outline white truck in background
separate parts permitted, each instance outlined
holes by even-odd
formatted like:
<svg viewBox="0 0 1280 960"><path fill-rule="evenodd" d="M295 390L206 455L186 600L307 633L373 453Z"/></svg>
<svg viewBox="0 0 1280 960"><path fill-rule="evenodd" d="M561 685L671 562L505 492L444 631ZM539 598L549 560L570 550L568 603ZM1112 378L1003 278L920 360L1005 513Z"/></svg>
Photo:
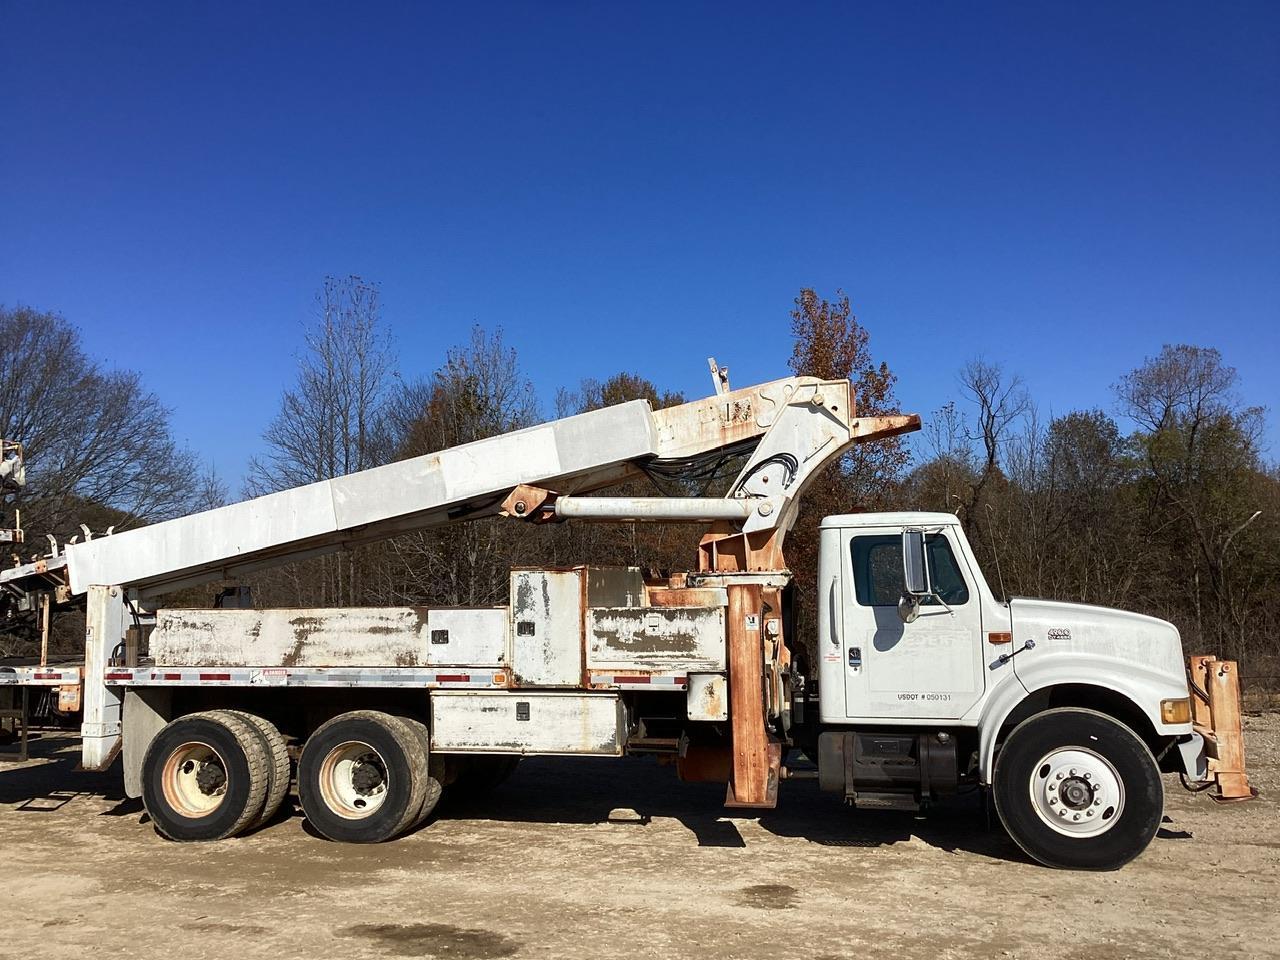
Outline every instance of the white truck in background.
<svg viewBox="0 0 1280 960"><path fill-rule="evenodd" d="M214 840L252 829L275 816L292 785L313 828L335 841L391 840L429 816L444 793L492 787L525 755L666 755L683 779L725 782L728 806L772 808L782 780L807 773L786 764L794 746L816 759L819 784L860 809L919 808L972 784L990 788L1003 825L1029 856L1057 868L1116 869L1146 848L1162 819L1164 770L1230 799L1248 799L1234 664L1200 656L1187 668L1176 628L1151 617L1085 605L996 599L954 515L927 512L828 516L820 531L817 591L816 665L794 656L794 587L782 547L805 489L854 444L919 429L918 416L857 418L849 382L793 377L735 391L712 361L714 396L660 411L636 400L429 455L106 537L90 538L0 573L0 593L28 610L82 600L88 615L83 662L0 667L0 692L57 686L64 709L82 711L83 765L102 769L121 753L126 794L142 798L157 829L175 840ZM410 531L495 515L533 523L572 520L687 522L703 528L692 570L655 579L634 568L513 569L509 605L497 608L173 609L162 598L177 589ZM622 479L646 474L666 481L699 474L732 456L743 464L724 498L590 496Z"/></svg>

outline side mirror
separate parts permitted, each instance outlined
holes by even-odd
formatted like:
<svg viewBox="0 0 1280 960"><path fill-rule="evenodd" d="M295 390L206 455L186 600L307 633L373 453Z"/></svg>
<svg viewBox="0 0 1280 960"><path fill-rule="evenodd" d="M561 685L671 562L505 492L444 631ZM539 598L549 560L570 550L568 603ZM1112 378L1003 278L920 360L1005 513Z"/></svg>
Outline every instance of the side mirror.
<svg viewBox="0 0 1280 960"><path fill-rule="evenodd" d="M926 556L924 531L916 529L905 529L902 534L902 546L905 592L912 597L919 598L931 596L933 592Z"/></svg>
<svg viewBox="0 0 1280 960"><path fill-rule="evenodd" d="M901 620L905 623L911 623L919 616L921 608L921 599L909 593L904 592L899 599L897 610Z"/></svg>

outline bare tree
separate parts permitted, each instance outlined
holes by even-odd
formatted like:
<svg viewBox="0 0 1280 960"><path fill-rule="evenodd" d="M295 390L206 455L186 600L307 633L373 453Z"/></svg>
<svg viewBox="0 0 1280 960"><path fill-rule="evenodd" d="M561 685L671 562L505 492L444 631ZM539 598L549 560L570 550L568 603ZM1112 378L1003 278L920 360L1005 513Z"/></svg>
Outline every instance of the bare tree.
<svg viewBox="0 0 1280 960"><path fill-rule="evenodd" d="M542 549L553 563L579 563L587 560L604 565L638 566L657 573L686 568L694 562L700 531L681 524L649 523L582 523L555 525L543 533ZM583 379L576 390L561 389L556 396L557 416L568 416L635 400L647 400L655 410L686 402L682 393L660 389L650 380L635 373L621 372L601 381L594 378ZM609 491L612 496L639 496L699 494L728 483L740 467L737 457L720 464L720 469L695 478L661 477L661 485L651 477L635 478L624 481Z"/></svg>
<svg viewBox="0 0 1280 960"><path fill-rule="evenodd" d="M1028 412L1031 402L1019 376L1007 376L1000 365L976 357L959 372L960 393L974 406L975 427L967 434L969 441L978 445L976 477L970 486L962 518L971 537L979 530L978 513L988 486L1001 474L1001 456L1010 431L1016 422Z"/></svg>
<svg viewBox="0 0 1280 960"><path fill-rule="evenodd" d="M603 382L595 378L583 379L576 390L569 390L563 387L557 392L556 411L558 418L639 399L647 400L653 409L660 409L685 402L683 395L678 392L660 390L652 381L636 373L622 372L610 377Z"/></svg>
<svg viewBox="0 0 1280 960"><path fill-rule="evenodd" d="M1140 428L1131 441L1142 462L1149 530L1172 548L1160 579L1180 581L1194 602L1196 632L1229 653L1247 645L1248 612L1255 587L1247 576L1232 575L1231 560L1248 545L1252 533L1243 527L1262 503L1262 463L1257 449L1263 415L1261 408L1243 406L1236 393L1237 372L1223 362L1218 350L1187 345L1166 345L1162 352L1122 378L1115 388L1122 409Z"/></svg>
<svg viewBox="0 0 1280 960"><path fill-rule="evenodd" d="M466 344L448 350L444 364L425 381L413 381L403 388L396 400L393 414L399 434L399 456L416 456L533 425L540 420L537 396L531 381L520 373L517 352L506 343L501 328L490 333L475 325Z"/></svg>
<svg viewBox="0 0 1280 960"><path fill-rule="evenodd" d="M196 485L190 500L190 508L192 512L206 511L227 505L233 501L228 486L218 473L213 463L209 461L200 471L196 479Z"/></svg>
<svg viewBox="0 0 1280 960"><path fill-rule="evenodd" d="M1169 346L1120 379L1115 388L1120 413L1128 418L1131 432L1102 410L1072 411L1043 425L1020 384L981 360L967 366L959 380L968 417L948 405L934 415L923 436L932 456L913 471L901 488L903 503L953 509L955 478L969 477L960 510L979 559L994 581L995 551L1010 592L1065 598L1138 610L1176 623L1188 648L1220 653L1244 661L1245 669L1273 675L1280 669L1280 620L1273 599L1280 586L1280 472L1264 462L1259 446L1264 412L1239 400L1236 374L1211 347Z"/></svg>
<svg viewBox="0 0 1280 960"><path fill-rule="evenodd" d="M339 279L327 278L316 300L317 321L305 331L306 350L300 358L295 384L283 392L280 410L264 434L270 452L250 463L248 491L255 495L343 475L379 464L385 457L385 404L392 371L390 341L382 326L377 286L354 276Z"/></svg>
<svg viewBox="0 0 1280 960"><path fill-rule="evenodd" d="M121 530L188 512L193 506L198 487L196 459L172 437L170 413L134 371L105 369L85 353L79 331L61 316L20 306L12 309L0 307L0 436L24 443L28 484L16 495L29 556L47 552L46 535L63 544L79 536L82 523L98 534L110 527ZM21 612L5 620L0 649L9 654L31 650L38 632L32 612ZM83 636L82 617L75 612L55 616L51 644L57 650Z"/></svg>
<svg viewBox="0 0 1280 960"><path fill-rule="evenodd" d="M466 345L449 350L443 365L427 380L404 383L391 405L390 417L397 440L398 457L418 456L537 424L540 418L536 394L531 382L520 373L517 352L506 344L500 329L490 334L477 325ZM383 586L398 601L452 605L488 605L502 602L506 597L509 567L526 543L492 518L398 538L389 545L391 568Z"/></svg>
<svg viewBox="0 0 1280 960"><path fill-rule="evenodd" d="M283 392L280 410L264 434L269 452L251 461L245 493L253 496L327 479L376 466L385 461L391 452L387 435L387 400L392 374L392 357L389 339L382 324L377 286L353 276L339 279L327 278L317 298L317 321L305 331L306 350L300 358L295 384ZM268 603L347 605L364 601L366 576L373 560L372 551L358 549L299 564L258 577L254 587Z"/></svg>
<svg viewBox="0 0 1280 960"><path fill-rule="evenodd" d="M29 542L42 542L46 533L63 539L78 534L80 522L97 529L110 525L122 529L186 512L196 485L196 459L172 438L170 414L157 397L144 388L139 374L126 370L107 371L85 354L78 330L60 316L23 307L0 309L0 435L24 443L28 480L20 504Z"/></svg>
<svg viewBox="0 0 1280 960"><path fill-rule="evenodd" d="M967 494L976 478L975 455L970 441L966 419L954 401L949 401L927 418L923 426L923 439L932 456L916 468L903 484L903 491L909 503L919 508L957 512L963 510Z"/></svg>

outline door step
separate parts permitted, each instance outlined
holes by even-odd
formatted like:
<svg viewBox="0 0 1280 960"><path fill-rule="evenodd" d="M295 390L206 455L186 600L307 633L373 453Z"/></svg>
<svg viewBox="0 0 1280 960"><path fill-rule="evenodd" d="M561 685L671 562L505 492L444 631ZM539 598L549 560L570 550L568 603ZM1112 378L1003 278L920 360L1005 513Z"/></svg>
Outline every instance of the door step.
<svg viewBox="0 0 1280 960"><path fill-rule="evenodd" d="M850 799L857 809L871 810L889 810L918 811L920 806L913 793L879 792L869 792L859 791L850 795Z"/></svg>

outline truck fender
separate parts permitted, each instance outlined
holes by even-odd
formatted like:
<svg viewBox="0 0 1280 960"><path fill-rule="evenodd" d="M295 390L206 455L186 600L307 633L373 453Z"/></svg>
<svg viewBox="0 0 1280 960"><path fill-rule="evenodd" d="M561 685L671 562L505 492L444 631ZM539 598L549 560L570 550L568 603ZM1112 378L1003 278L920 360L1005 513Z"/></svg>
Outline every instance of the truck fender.
<svg viewBox="0 0 1280 960"><path fill-rule="evenodd" d="M1170 725L1161 723L1160 700L1186 697L1188 693L1184 680L1180 683L1166 674L1129 662L1115 666L1096 657L1057 654L1052 656L1017 664L1017 683L1004 683L986 706L979 722L979 745L978 772L982 783L989 784L994 765L994 755L1001 732L1011 716L1021 709L1029 715L1048 708L1050 695L1054 688L1066 686L1096 688L1109 694L1123 698L1135 712L1146 718L1152 730L1134 729L1146 741L1152 732L1159 736L1176 736L1193 732L1190 724ZM1134 725L1122 716L1116 718L1130 726ZM1109 712L1105 706L1092 705L1096 709Z"/></svg>
<svg viewBox="0 0 1280 960"><path fill-rule="evenodd" d="M154 738L172 718L172 690L158 688L130 688L125 691L123 707L122 740L122 753L125 796L135 799L142 796L142 764L148 748Z"/></svg>

